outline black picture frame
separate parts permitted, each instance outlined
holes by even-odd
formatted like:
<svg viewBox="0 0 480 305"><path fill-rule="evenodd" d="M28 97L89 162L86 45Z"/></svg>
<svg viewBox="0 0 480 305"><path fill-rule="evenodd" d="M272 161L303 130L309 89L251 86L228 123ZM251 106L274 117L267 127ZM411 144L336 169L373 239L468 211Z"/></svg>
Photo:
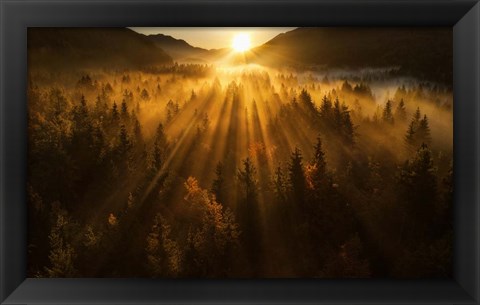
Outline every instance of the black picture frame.
<svg viewBox="0 0 480 305"><path fill-rule="evenodd" d="M480 52L480 3L472 0L380 1L375 0L301 1L286 0L280 1L253 0L243 1L188 0L174 1L112 1L0 0L0 70L0 120L1 124L0 145L0 303L6 304L480 304L479 287L480 270L479 265L479 218ZM453 26L454 56L454 194L455 209L454 278L449 280L223 280L75 279L38 279L26 278L26 179L27 115L26 91L27 85L27 28L38 26L102 27L147 26Z"/></svg>

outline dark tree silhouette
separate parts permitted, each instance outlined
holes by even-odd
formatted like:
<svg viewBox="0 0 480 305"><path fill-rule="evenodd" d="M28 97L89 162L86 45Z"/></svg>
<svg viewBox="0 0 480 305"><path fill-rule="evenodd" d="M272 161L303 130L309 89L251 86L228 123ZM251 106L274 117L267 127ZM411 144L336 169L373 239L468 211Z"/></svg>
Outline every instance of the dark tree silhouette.
<svg viewBox="0 0 480 305"><path fill-rule="evenodd" d="M304 203L306 185L305 184L305 175L303 165L303 158L300 149L296 147L290 158L290 162L288 166L288 179L290 191L290 195L293 201L294 202L300 204Z"/></svg>
<svg viewBox="0 0 480 305"><path fill-rule="evenodd" d="M215 178L212 183L212 187L211 190L214 195L215 195L218 202L224 205L226 204L226 190L224 172L224 167L222 162L218 162L215 169Z"/></svg>
<svg viewBox="0 0 480 305"><path fill-rule="evenodd" d="M404 101L403 98L401 98L396 108L395 113L395 118L400 122L405 122L407 118L407 114Z"/></svg>
<svg viewBox="0 0 480 305"><path fill-rule="evenodd" d="M243 165L243 169L238 170L237 176L243 189L243 193L247 202L252 202L256 200L257 194L257 184L258 184L256 176L256 170L250 158L247 158L242 161Z"/></svg>
<svg viewBox="0 0 480 305"><path fill-rule="evenodd" d="M283 170L281 166L278 166L276 169L274 174L272 184L273 182L273 190L275 194L276 198L279 202L285 202L287 199L287 182Z"/></svg>
<svg viewBox="0 0 480 305"><path fill-rule="evenodd" d="M382 117L383 121L389 124L393 124L394 123L394 119L392 111L392 102L389 100L388 99L383 110Z"/></svg>

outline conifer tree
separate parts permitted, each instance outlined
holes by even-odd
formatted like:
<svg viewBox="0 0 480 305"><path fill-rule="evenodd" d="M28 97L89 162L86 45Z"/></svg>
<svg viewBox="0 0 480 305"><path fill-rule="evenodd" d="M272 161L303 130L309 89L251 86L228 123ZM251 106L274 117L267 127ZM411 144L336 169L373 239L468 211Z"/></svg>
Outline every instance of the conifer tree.
<svg viewBox="0 0 480 305"><path fill-rule="evenodd" d="M394 119L392 111L392 102L389 100L388 99L383 110L382 118L384 122L389 123L387 124L392 124L394 123Z"/></svg>
<svg viewBox="0 0 480 305"><path fill-rule="evenodd" d="M327 121L331 119L332 105L332 104L329 98L326 98L328 97L324 95L323 99L322 97L322 102L320 108L320 115L322 118L322 119Z"/></svg>
<svg viewBox="0 0 480 305"><path fill-rule="evenodd" d="M353 124L351 119L350 112L347 106L343 104L342 109L342 126L341 124L342 130L341 128L346 143L350 144L354 144L355 141L354 136L355 138L355 133Z"/></svg>
<svg viewBox="0 0 480 305"><path fill-rule="evenodd" d="M342 130L343 120L342 111L339 99L338 100L338 96L335 100L333 108L333 118L332 116L333 122L333 127L336 129L334 130L340 131Z"/></svg>
<svg viewBox="0 0 480 305"><path fill-rule="evenodd" d="M213 182L212 183L212 193L215 195L218 202L224 205L226 204L225 199L225 182L224 171L224 167L222 162L218 162L215 169L215 178Z"/></svg>
<svg viewBox="0 0 480 305"><path fill-rule="evenodd" d="M86 102L85 98L82 94L80 102L80 105L73 107L73 118L72 122L73 124L71 140L71 147L74 154L81 160L83 166L88 166L84 163L92 161L92 151L88 149L92 145L93 139L93 129L92 122Z"/></svg>
<svg viewBox="0 0 480 305"><path fill-rule="evenodd" d="M306 185L305 184L305 176L302 159L303 159L300 149L296 147L290 158L290 162L288 168L289 176L288 174L290 191L293 200L298 203L304 203L304 198Z"/></svg>
<svg viewBox="0 0 480 305"><path fill-rule="evenodd" d="M111 113L112 121L115 124L117 124L119 120L119 114L117 105L115 101L114 100Z"/></svg>
<svg viewBox="0 0 480 305"><path fill-rule="evenodd" d="M154 143L154 145L152 155L152 168L155 172L161 169L163 163L161 151L159 145L156 143Z"/></svg>
<svg viewBox="0 0 480 305"><path fill-rule="evenodd" d="M152 154L152 169L156 172L161 169L167 152L168 147L167 146L167 140L162 123L160 123L157 128L155 136Z"/></svg>
<svg viewBox="0 0 480 305"><path fill-rule="evenodd" d="M246 201L249 202L256 200L257 192L257 184L258 184L256 176L256 170L250 158L248 157L242 161L243 165L243 169L239 170L237 176L242 186Z"/></svg>
<svg viewBox="0 0 480 305"><path fill-rule="evenodd" d="M420 143L430 144L431 140L431 134L428 119L426 115L425 114L421 120L420 120L417 131L418 142Z"/></svg>
<svg viewBox="0 0 480 305"><path fill-rule="evenodd" d="M414 120L412 120L409 125L405 136L405 142L408 148L414 147L415 146L416 134L416 125Z"/></svg>
<svg viewBox="0 0 480 305"><path fill-rule="evenodd" d="M421 115L418 107L417 110L412 119L408 127L405 137L405 142L407 147L410 151L414 151L418 149L422 144L431 144L431 136L428 118L425 114L422 119L420 119Z"/></svg>
<svg viewBox="0 0 480 305"><path fill-rule="evenodd" d="M159 125L157 127L155 135L155 141L159 144L161 148L166 149L167 147L167 138L165 133L164 128L162 123L159 123Z"/></svg>
<svg viewBox="0 0 480 305"><path fill-rule="evenodd" d="M124 123L128 123L129 117L128 107L126 102L125 99L123 99L121 105L121 116L122 120Z"/></svg>
<svg viewBox="0 0 480 305"><path fill-rule="evenodd" d="M436 168L434 167L432 155L430 150L426 144L422 144L416 153L413 159L406 162L401 169L398 177L401 193L401 199L406 209L406 221L408 228L407 237L415 239L426 236L427 232L432 225L432 216L435 211L435 204L437 197L437 187Z"/></svg>
<svg viewBox="0 0 480 305"><path fill-rule="evenodd" d="M71 244L67 242L65 234L68 222L66 211L62 210L59 210L56 217L56 221L51 230L49 235L50 249L49 255L50 267L45 268L48 277L56 278L57 277L73 277L76 275L77 271L74 265L74 261L76 257L75 251Z"/></svg>
<svg viewBox="0 0 480 305"><path fill-rule="evenodd" d="M407 115L405 105L403 98L401 98L399 103L396 108L395 113L395 117L398 121L402 122L406 121L407 117Z"/></svg>
<svg viewBox="0 0 480 305"><path fill-rule="evenodd" d="M75 107L73 111L73 118L74 128L78 130L82 130L83 131L87 129L90 122L89 121L89 112L84 95L81 95L80 105Z"/></svg>
<svg viewBox="0 0 480 305"><path fill-rule="evenodd" d="M281 202L285 202L287 198L286 190L287 186L286 178L284 174L281 166L278 166L276 170L275 171L273 178L273 190L277 199Z"/></svg>
<svg viewBox="0 0 480 305"><path fill-rule="evenodd" d="M144 145L144 141L143 136L141 125L136 115L134 114L132 115L133 121L133 132L135 140L136 145L138 146L142 146Z"/></svg>
<svg viewBox="0 0 480 305"><path fill-rule="evenodd" d="M150 99L150 97L148 91L145 89L142 90L140 95L142 99L146 101Z"/></svg>
<svg viewBox="0 0 480 305"><path fill-rule="evenodd" d="M299 101L306 109L310 109L314 108L314 105L311 96L306 89L302 89L299 95Z"/></svg>
<svg viewBox="0 0 480 305"><path fill-rule="evenodd" d="M341 89L342 91L347 93L351 93L353 92L353 88L350 83L346 80L345 80L342 85Z"/></svg>
<svg viewBox="0 0 480 305"><path fill-rule="evenodd" d="M181 254L177 243L171 239L171 227L161 215L157 214L152 225L151 230L146 239L146 248L147 262L150 272L153 277L176 276L181 270Z"/></svg>
<svg viewBox="0 0 480 305"><path fill-rule="evenodd" d="M413 118L413 122L414 120L415 124L418 124L421 118L421 114L420 109L418 106L415 112Z"/></svg>
<svg viewBox="0 0 480 305"><path fill-rule="evenodd" d="M327 171L327 166L325 156L325 154L323 150L321 138L317 136L317 141L314 147L314 157L311 163L312 169L311 175L310 177L311 181L314 191L314 193L318 195L326 190L327 188L331 187L331 179L330 175ZM320 197L316 196L314 197Z"/></svg>
<svg viewBox="0 0 480 305"><path fill-rule="evenodd" d="M124 156L123 157L127 156L130 151L132 144L129 138L129 136L126 127L122 124L120 127L119 140L119 144L118 148L120 156Z"/></svg>

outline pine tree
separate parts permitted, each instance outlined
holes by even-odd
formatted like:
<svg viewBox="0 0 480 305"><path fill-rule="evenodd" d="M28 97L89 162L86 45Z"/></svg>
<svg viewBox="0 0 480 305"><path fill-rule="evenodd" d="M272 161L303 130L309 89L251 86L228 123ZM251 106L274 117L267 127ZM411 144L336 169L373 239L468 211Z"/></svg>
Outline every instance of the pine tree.
<svg viewBox="0 0 480 305"><path fill-rule="evenodd" d="M418 138L417 134L417 130L419 126L421 116L421 112L418 106L408 127L407 132L405 136L405 142L407 146L410 150L415 150L417 149L417 145L419 145L417 140Z"/></svg>
<svg viewBox="0 0 480 305"><path fill-rule="evenodd" d="M373 194L377 194L380 190L383 185L383 181L380 169L381 169L380 164L380 163L370 157L369 156L368 166L369 174L368 172L367 182L367 186L368 190L372 192Z"/></svg>
<svg viewBox="0 0 480 305"><path fill-rule="evenodd" d="M154 142L152 154L152 168L155 172L159 171L162 167L168 148L168 144L167 140L162 123L160 123L157 128L154 140Z"/></svg>
<svg viewBox="0 0 480 305"><path fill-rule="evenodd" d="M275 171L273 178L273 190L277 199L281 202L285 202L287 198L286 190L287 186L286 179L282 169L279 165Z"/></svg>
<svg viewBox="0 0 480 305"><path fill-rule="evenodd" d="M99 158L99 162L102 157L105 147L105 134L101 124L95 124L92 129L92 142L90 146L92 153Z"/></svg>
<svg viewBox="0 0 480 305"><path fill-rule="evenodd" d="M436 196L437 183L436 180L436 169L433 163L432 153L426 144L423 144L417 152L413 160L410 164L410 177L409 175L411 185L420 192L415 191L410 195L418 196L426 200L419 200L419 203L430 200Z"/></svg>
<svg viewBox="0 0 480 305"><path fill-rule="evenodd" d="M129 117L128 107L126 102L125 99L123 99L121 105L121 116L122 120L124 123L128 123Z"/></svg>
<svg viewBox="0 0 480 305"><path fill-rule="evenodd" d="M171 228L160 214L157 214L152 225L151 230L146 239L146 247L145 249L147 257L147 263L152 276L156 277L177 275L180 271L181 255L180 250L176 242L170 238Z"/></svg>
<svg viewBox="0 0 480 305"><path fill-rule="evenodd" d="M355 141L354 136L355 136L354 127L351 119L350 112L347 106L343 104L342 109L342 126L341 124L342 129L342 133L346 143L350 144L354 144Z"/></svg>
<svg viewBox="0 0 480 305"><path fill-rule="evenodd" d="M125 90L123 95L123 99L128 103L132 102L133 100L133 93L127 90Z"/></svg>
<svg viewBox="0 0 480 305"><path fill-rule="evenodd" d="M426 115L425 114L421 121L420 119L417 131L418 141L420 143L430 144L431 140L431 133L430 131L428 119Z"/></svg>
<svg viewBox="0 0 480 305"><path fill-rule="evenodd" d="M172 119L172 113L170 109L167 109L166 116L166 122L169 123Z"/></svg>
<svg viewBox="0 0 480 305"><path fill-rule="evenodd" d="M162 148L163 150L167 150L168 142L167 143L167 138L164 129L162 122L161 124L160 122L157 128L155 136L155 142L157 142L161 149Z"/></svg>
<svg viewBox="0 0 480 305"><path fill-rule="evenodd" d="M142 99L146 101L150 99L150 97L148 91L145 89L142 90L140 95Z"/></svg>
<svg viewBox="0 0 480 305"><path fill-rule="evenodd" d="M389 123L387 124L392 124L394 123L394 119L392 111L392 102L389 100L388 99L383 110L382 118L384 122Z"/></svg>
<svg viewBox="0 0 480 305"><path fill-rule="evenodd" d="M143 136L141 125L135 113L132 114L133 122L133 132L136 146L142 146L144 145L144 141Z"/></svg>
<svg viewBox="0 0 480 305"><path fill-rule="evenodd" d="M92 145L93 139L93 129L92 122L86 102L85 98L82 94L80 102L80 105L74 107L72 111L73 112L72 127L71 146L74 151L74 154L78 156L83 162L87 161L92 161L91 158L92 157L91 152L88 148ZM87 164L82 164L83 166L87 166Z"/></svg>
<svg viewBox="0 0 480 305"><path fill-rule="evenodd" d="M97 95L94 111L95 111L95 116L96 114L97 118L104 118L106 114L106 110L108 109L105 109L106 104L102 101L102 99L100 95Z"/></svg>
<svg viewBox="0 0 480 305"><path fill-rule="evenodd" d="M415 112L413 118L413 122L414 120L415 124L418 124L420 122L421 116L420 108L418 106Z"/></svg>
<svg viewBox="0 0 480 305"><path fill-rule="evenodd" d="M178 102L178 100L174 105L173 111L176 116L178 114L180 110L180 106Z"/></svg>
<svg viewBox="0 0 480 305"><path fill-rule="evenodd" d="M325 154L323 150L322 141L320 137L317 137L317 142L314 147L314 156L312 164L313 162L321 175L326 174L326 165Z"/></svg>
<svg viewBox="0 0 480 305"><path fill-rule="evenodd" d="M414 147L415 146L416 134L416 125L414 120L412 120L409 125L405 136L405 142L408 148Z"/></svg>
<svg viewBox="0 0 480 305"><path fill-rule="evenodd" d="M399 121L402 122L406 121L407 117L407 115L405 105L403 98L402 98L396 108L395 114L395 118Z"/></svg>
<svg viewBox="0 0 480 305"><path fill-rule="evenodd" d="M420 120L421 115L418 107L417 110L408 127L405 137L405 142L407 147L410 151L414 151L424 143L429 145L431 142L431 135L428 121L428 117L426 115Z"/></svg>
<svg viewBox="0 0 480 305"><path fill-rule="evenodd" d="M314 191L322 192L327 188L331 187L331 179L329 174L327 171L327 166L325 156L325 154L323 150L321 138L317 136L317 142L314 148L314 157L311 163L312 170L310 178Z"/></svg>
<svg viewBox="0 0 480 305"><path fill-rule="evenodd" d="M84 95L81 95L80 105L75 107L73 111L73 118L74 128L78 130L86 130L89 124L89 112Z"/></svg>
<svg viewBox="0 0 480 305"><path fill-rule="evenodd" d="M415 239L424 237L428 230L431 229L433 217L432 216L435 212L435 204L437 197L437 187L436 168L434 167L432 155L430 150L426 144L422 144L416 153L413 159L406 162L401 169L398 178L401 194L400 199L405 207L406 219L409 228L407 228L407 237Z"/></svg>
<svg viewBox="0 0 480 305"><path fill-rule="evenodd" d="M111 113L112 121L115 125L119 120L119 114L117 105L115 101L114 100Z"/></svg>
<svg viewBox="0 0 480 305"><path fill-rule="evenodd" d="M304 195L306 186L305 183L305 175L302 161L303 159L302 155L300 150L296 147L294 151L291 155L290 162L288 167L289 175L289 185L292 198L295 202L300 203L304 203Z"/></svg>
<svg viewBox="0 0 480 305"><path fill-rule="evenodd" d="M120 127L119 141L118 150L121 157L123 157L127 156L130 151L132 144L129 138L129 136L126 127L122 124Z"/></svg>
<svg viewBox="0 0 480 305"><path fill-rule="evenodd" d="M292 102L291 100L291 104L293 108L297 108L298 106L298 102L296 98L297 97L293 97Z"/></svg>
<svg viewBox="0 0 480 305"><path fill-rule="evenodd" d="M307 108L312 108L313 106L313 102L311 96L306 89L302 89L299 95L299 102Z"/></svg>
<svg viewBox="0 0 480 305"><path fill-rule="evenodd" d="M225 199L225 186L224 167L221 161L216 165L215 174L216 175L214 180L212 183L212 193L215 195L218 202L224 205L226 204Z"/></svg>
<svg viewBox="0 0 480 305"><path fill-rule="evenodd" d="M394 95L394 100L397 100L402 99L406 96L407 92L405 85L400 86L402 87L398 87Z"/></svg>
<svg viewBox="0 0 480 305"><path fill-rule="evenodd" d="M163 161L162 151L158 143L159 142L154 142L154 144L152 154L152 166L151 166L154 172L155 172L159 171L162 167Z"/></svg>
<svg viewBox="0 0 480 305"><path fill-rule="evenodd" d="M67 242L65 234L68 222L66 211L60 210L57 215L56 222L53 226L49 235L50 249L49 255L50 267L45 268L48 277L56 278L59 277L73 277L76 275L77 271L74 265L74 261L76 257L75 251L71 244Z"/></svg>
<svg viewBox="0 0 480 305"><path fill-rule="evenodd" d="M113 93L113 89L110 83L108 81L107 84L103 87L105 88L103 88L106 94L110 94Z"/></svg>
<svg viewBox="0 0 480 305"><path fill-rule="evenodd" d="M341 90L346 93L352 93L353 91L353 89L350 83L346 80L345 80L342 85Z"/></svg>
<svg viewBox="0 0 480 305"><path fill-rule="evenodd" d="M184 198L188 207L185 213L190 225L187 237L187 244L183 262L186 262L187 276L218 276L223 275L228 272L231 265L232 254L234 256L240 234L239 227L232 212L217 202L212 194L207 190L201 188L195 178L189 177L185 183L187 193ZM256 225L251 218L255 213L254 206L249 206L248 203L243 206L245 211L249 216L252 221L249 225ZM259 233L254 229L251 233ZM194 260L187 261L185 260L192 258ZM248 230L247 226L244 230Z"/></svg>
<svg viewBox="0 0 480 305"><path fill-rule="evenodd" d="M333 126L335 129L336 130L341 132L343 123L343 119L341 106L338 97L337 97L334 103L333 110Z"/></svg>
<svg viewBox="0 0 480 305"><path fill-rule="evenodd" d="M244 191L246 201L249 202L255 201L257 196L257 190L258 184L256 176L256 170L250 158L248 157L242 161L243 165L243 169L238 171L237 176L240 182L243 187L243 193Z"/></svg>
<svg viewBox="0 0 480 305"><path fill-rule="evenodd" d="M320 114L322 118L327 119L330 117L332 108L332 104L330 100L324 95L323 99L322 97L322 102L320 108Z"/></svg>

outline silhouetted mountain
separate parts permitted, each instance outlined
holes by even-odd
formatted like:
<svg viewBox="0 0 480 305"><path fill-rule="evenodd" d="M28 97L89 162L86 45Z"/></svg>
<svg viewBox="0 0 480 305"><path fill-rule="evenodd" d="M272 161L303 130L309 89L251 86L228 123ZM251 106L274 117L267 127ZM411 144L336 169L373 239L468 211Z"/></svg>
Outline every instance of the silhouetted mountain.
<svg viewBox="0 0 480 305"><path fill-rule="evenodd" d="M146 36L152 41L160 48L162 49L175 59L180 59L189 57L194 58L204 55L208 50L197 47L192 46L183 40L174 38L170 36L162 34L155 34Z"/></svg>
<svg viewBox="0 0 480 305"><path fill-rule="evenodd" d="M227 48L217 49L211 49L209 50L193 46L181 39L177 39L171 36L166 35L162 34L155 34L146 36L155 43L159 47L167 53L174 59L178 61L193 63L203 63L214 62L221 59L231 51Z"/></svg>
<svg viewBox="0 0 480 305"><path fill-rule="evenodd" d="M28 58L30 67L46 67L50 69L93 68L110 68L114 69L131 68L143 69L172 63L172 58L145 36L126 28L28 28Z"/></svg>
<svg viewBox="0 0 480 305"><path fill-rule="evenodd" d="M208 52L204 54L202 58L204 58L204 59L212 62L224 59L227 55L231 54L232 50L229 48L222 48L218 49L212 49L208 50Z"/></svg>
<svg viewBox="0 0 480 305"><path fill-rule="evenodd" d="M248 61L265 65L281 67L282 66L340 68L387 67L399 67L398 73L402 75L409 75L451 84L453 61L452 51L453 43L453 34L451 28L299 28L279 35L262 45L249 52Z"/></svg>

